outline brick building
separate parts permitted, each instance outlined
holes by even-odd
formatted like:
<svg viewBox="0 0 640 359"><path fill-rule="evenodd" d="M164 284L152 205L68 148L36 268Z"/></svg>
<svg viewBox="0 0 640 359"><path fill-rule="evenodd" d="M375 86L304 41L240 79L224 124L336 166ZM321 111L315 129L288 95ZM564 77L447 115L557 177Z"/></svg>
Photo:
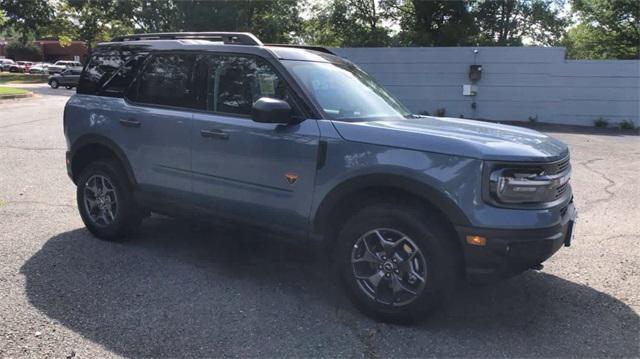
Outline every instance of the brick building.
<svg viewBox="0 0 640 359"><path fill-rule="evenodd" d="M47 62L54 62L60 60L73 60L84 61L87 54L87 49L83 41L72 41L70 45L62 47L57 39L40 39L34 41L34 44L40 47L42 51L43 57L41 60ZM0 40L0 57L7 57L6 51L7 41ZM22 59L13 59L17 61Z"/></svg>

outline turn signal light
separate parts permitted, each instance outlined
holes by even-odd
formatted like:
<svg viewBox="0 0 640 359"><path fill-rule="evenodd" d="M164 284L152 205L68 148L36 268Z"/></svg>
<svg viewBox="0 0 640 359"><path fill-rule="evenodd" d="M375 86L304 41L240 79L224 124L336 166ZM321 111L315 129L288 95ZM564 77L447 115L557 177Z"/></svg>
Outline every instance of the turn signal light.
<svg viewBox="0 0 640 359"><path fill-rule="evenodd" d="M466 242L471 245L481 246L485 246L486 244L486 238L479 236L466 236Z"/></svg>

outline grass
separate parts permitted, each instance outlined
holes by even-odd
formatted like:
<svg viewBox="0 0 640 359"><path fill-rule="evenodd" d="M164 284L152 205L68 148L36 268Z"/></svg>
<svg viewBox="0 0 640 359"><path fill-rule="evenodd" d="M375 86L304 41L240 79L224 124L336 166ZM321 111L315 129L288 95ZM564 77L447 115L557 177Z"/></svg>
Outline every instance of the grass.
<svg viewBox="0 0 640 359"><path fill-rule="evenodd" d="M0 84L7 83L46 83L48 79L48 75L36 74L8 73L10 72L0 72Z"/></svg>
<svg viewBox="0 0 640 359"><path fill-rule="evenodd" d="M20 95L29 93L29 91L21 89L8 87L1 87L0 85L0 97L8 95Z"/></svg>

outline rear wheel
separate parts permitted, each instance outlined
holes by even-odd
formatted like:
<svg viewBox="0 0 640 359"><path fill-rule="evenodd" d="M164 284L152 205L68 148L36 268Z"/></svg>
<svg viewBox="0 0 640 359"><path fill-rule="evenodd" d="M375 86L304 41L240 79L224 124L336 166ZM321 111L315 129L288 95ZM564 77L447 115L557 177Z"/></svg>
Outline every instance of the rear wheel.
<svg viewBox="0 0 640 359"><path fill-rule="evenodd" d="M143 213L134 201L131 189L124 171L115 161L101 161L90 163L81 173L77 181L77 202L81 217L88 230L98 238L108 240L119 240L140 224L143 217Z"/></svg>
<svg viewBox="0 0 640 359"><path fill-rule="evenodd" d="M455 284L456 276L456 258L450 235L440 224L437 215L408 205L386 204L378 204L364 208L347 221L341 230L338 239L337 262L343 282L354 304L365 313L385 321L413 321L423 318L439 306Z"/></svg>
<svg viewBox="0 0 640 359"><path fill-rule="evenodd" d="M59 87L59 84L57 80L54 79L50 81L50 84L49 82L51 88L56 89Z"/></svg>

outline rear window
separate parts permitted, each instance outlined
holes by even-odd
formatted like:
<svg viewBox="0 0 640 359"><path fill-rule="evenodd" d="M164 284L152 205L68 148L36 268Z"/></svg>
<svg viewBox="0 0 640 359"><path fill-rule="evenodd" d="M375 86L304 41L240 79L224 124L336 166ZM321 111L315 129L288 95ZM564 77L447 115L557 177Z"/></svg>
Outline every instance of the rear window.
<svg viewBox="0 0 640 359"><path fill-rule="evenodd" d="M146 53L135 52L125 48L109 49L97 53L92 56L81 77L78 87L78 93L112 97L123 97L124 92L135 76L136 72L146 56Z"/></svg>

